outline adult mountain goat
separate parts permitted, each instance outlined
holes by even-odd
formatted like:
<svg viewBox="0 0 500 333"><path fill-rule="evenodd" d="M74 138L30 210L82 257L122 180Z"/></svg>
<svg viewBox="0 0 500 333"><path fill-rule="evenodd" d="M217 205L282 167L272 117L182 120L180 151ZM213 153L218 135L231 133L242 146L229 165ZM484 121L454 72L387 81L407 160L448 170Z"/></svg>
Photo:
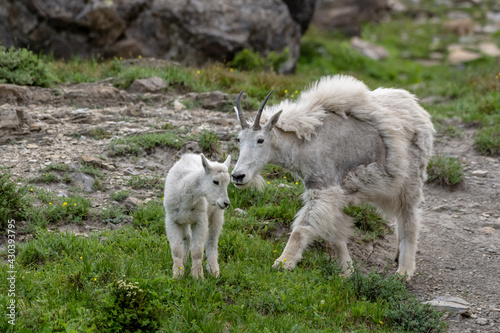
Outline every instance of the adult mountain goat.
<svg viewBox="0 0 500 333"><path fill-rule="evenodd" d="M206 243L207 261L207 271L214 276L219 276L218 253L218 240L224 221L223 209L229 206L229 201L227 189L230 179L228 169L231 159L230 155L224 163L210 162L202 155L186 154L171 168L166 178L165 185L164 204L166 212L165 217L165 228L170 245L173 259L173 277L183 276L183 267L191 250L192 262L191 275L196 278L203 278L203 269L202 265L203 251Z"/></svg>
<svg viewBox="0 0 500 333"><path fill-rule="evenodd" d="M416 101L415 97L406 90L381 88L371 91L361 82L350 76L335 75L323 78L311 86L296 102L284 101L275 106L264 108L268 95L258 112L253 124L248 123L244 118L240 103L241 94L235 109L242 130L239 134L240 156L232 173L232 181L237 187L262 186L263 180L260 173L265 164L270 163L283 167L302 179L305 186L305 192L302 196L303 206L295 217L290 237L283 253L274 263L275 268L293 269L301 258L304 250L314 239L321 238L331 243L344 272L348 274L351 260L346 244L352 229L352 219L343 212L344 206L368 202L374 204L388 217L396 218L398 242L397 259L399 263L397 272L410 278L414 274L420 216L419 205L423 198L422 188L426 177L426 167L432 151L434 129L429 115Z"/></svg>

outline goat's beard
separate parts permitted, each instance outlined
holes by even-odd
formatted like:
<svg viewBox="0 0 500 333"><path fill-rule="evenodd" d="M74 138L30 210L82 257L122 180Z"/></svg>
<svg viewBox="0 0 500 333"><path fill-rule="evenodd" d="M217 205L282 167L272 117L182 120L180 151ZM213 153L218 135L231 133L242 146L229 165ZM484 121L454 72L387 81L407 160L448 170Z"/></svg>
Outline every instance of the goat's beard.
<svg viewBox="0 0 500 333"><path fill-rule="evenodd" d="M254 176L250 181L243 185L234 184L239 189L255 188L256 189L260 191L263 191L265 184L266 183L264 179L261 175L256 175L258 176Z"/></svg>

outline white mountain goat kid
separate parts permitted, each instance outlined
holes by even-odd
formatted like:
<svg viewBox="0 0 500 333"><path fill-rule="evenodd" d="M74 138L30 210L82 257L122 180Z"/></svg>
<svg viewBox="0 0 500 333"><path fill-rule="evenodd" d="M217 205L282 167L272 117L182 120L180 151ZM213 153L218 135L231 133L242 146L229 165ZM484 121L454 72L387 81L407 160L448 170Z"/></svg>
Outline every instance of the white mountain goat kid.
<svg viewBox="0 0 500 333"><path fill-rule="evenodd" d="M423 198L422 188L426 177L426 167L432 151L434 129L429 115L416 101L416 97L404 90L381 88L371 91L361 82L350 76L335 75L323 78L311 86L296 102L284 101L273 107L264 108L268 96L259 110L253 125L244 119L240 104L241 93L235 110L242 129L239 135L240 155L232 174L232 181L237 187L262 186L263 180L260 173L265 164L270 163L283 167L302 179L305 186L305 192L302 197L304 203L294 220L290 237L283 253L274 263L275 268L293 269L301 258L304 250L314 239L321 238L331 243L345 274L349 274L349 264L351 260L346 244L352 229L352 219L343 212L344 206L368 202L374 204L389 218L395 218L397 223L398 248L396 259L399 263L397 273L411 278L415 270L415 258L420 220L419 205Z"/></svg>
<svg viewBox="0 0 500 333"><path fill-rule="evenodd" d="M164 204L166 212L165 217L165 223L166 233L170 244L173 260L173 273L174 277L182 276L184 272L183 267L191 250L192 265L191 273L194 278L203 278L203 269L202 264L204 247L206 243L207 271L215 277L219 277L218 252L218 240L224 221L224 209L230 205L227 190L230 179L228 169L231 159L230 155L224 163L210 162L202 155L186 154L170 169L165 182Z"/></svg>

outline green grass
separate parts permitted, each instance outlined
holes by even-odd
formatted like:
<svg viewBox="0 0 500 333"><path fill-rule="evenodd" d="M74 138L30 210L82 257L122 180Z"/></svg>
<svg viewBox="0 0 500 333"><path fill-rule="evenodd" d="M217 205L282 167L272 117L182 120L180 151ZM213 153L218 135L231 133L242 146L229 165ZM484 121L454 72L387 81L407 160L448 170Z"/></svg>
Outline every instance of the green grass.
<svg viewBox="0 0 500 333"><path fill-rule="evenodd" d="M164 181L157 175L148 177L148 176L133 175L127 182L127 185L133 188L134 189L144 189L163 188L164 184Z"/></svg>
<svg viewBox="0 0 500 333"><path fill-rule="evenodd" d="M429 162L427 169L428 177L427 182L439 185L446 186L453 186L458 184L462 182L463 178L463 168L461 162L456 158L446 155L436 154L438 155L433 156Z"/></svg>
<svg viewBox="0 0 500 333"><path fill-rule="evenodd" d="M375 207L371 205L367 204L362 204L358 206L349 206L344 208L344 213L352 217L354 221L354 224L358 231L361 232L364 240L371 240L383 237L389 230L387 225L387 221L380 215Z"/></svg>
<svg viewBox="0 0 500 333"><path fill-rule="evenodd" d="M497 125L489 126L485 127L478 130L477 135L474 140L477 149L484 155L500 155L500 124L495 124Z"/></svg>
<svg viewBox="0 0 500 333"><path fill-rule="evenodd" d="M203 130L201 134L199 136L199 144L202 149L205 153L210 153L210 154L215 152L219 149L221 145L218 138L217 133L207 130Z"/></svg>
<svg viewBox="0 0 500 333"><path fill-rule="evenodd" d="M44 172L38 176L31 179L31 182L36 183L47 183L45 184L55 183L59 182L59 179L56 174L55 174L51 172Z"/></svg>
<svg viewBox="0 0 500 333"><path fill-rule="evenodd" d="M157 147L170 147L179 149L184 143L185 139L180 137L175 131L167 131L164 133L151 133L120 138L112 140L109 145L111 151L110 155L114 156L133 155L139 155L144 152L152 152L153 149Z"/></svg>
<svg viewBox="0 0 500 333"><path fill-rule="evenodd" d="M375 297L368 298L359 293L355 278L345 279L334 273L340 270L323 252L308 251L297 269L293 272L274 271L269 268L285 244L262 239L257 233L243 231L239 221L229 218L219 242L221 277L217 279L207 276L203 282L187 277L177 280L172 279L170 249L164 233L158 234L154 225L137 229L127 227L113 232L105 231L92 234L87 238L40 230L33 241L18 245L17 286L19 303L24 314L18 317L16 329L28 331L74 330L85 331L95 325L102 332L108 332L107 327L133 327L147 323L164 331L202 332L220 332L224 330L253 332L276 331L316 332L320 331L341 332L347 330L362 332L381 332L403 330L408 328L393 319L404 318L425 326L432 318L434 331L438 333L441 323L435 321L436 313L429 309L422 318L414 315L421 305L414 302L401 311L400 300L411 298L402 282L392 277L372 275L370 282L377 282L379 295L393 295L393 298ZM119 286L121 280L137 286L141 291L134 300L124 297L125 290ZM8 300L5 284L1 284L0 305L5 306ZM0 275L6 275L7 265L1 265ZM400 317L391 316L394 311L400 311ZM1 330L9 331L6 323ZM153 306L156 313L148 311ZM359 275L357 279L368 279Z"/></svg>

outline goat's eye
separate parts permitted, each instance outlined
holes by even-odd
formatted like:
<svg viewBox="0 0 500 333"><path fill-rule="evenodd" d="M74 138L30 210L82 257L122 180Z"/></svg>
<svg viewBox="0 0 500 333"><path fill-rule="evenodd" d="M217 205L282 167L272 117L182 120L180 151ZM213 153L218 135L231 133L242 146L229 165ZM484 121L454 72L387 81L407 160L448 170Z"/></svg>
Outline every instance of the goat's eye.
<svg viewBox="0 0 500 333"><path fill-rule="evenodd" d="M258 139L257 143L261 144L264 143L264 139L260 138L261 139Z"/></svg>
<svg viewBox="0 0 500 333"><path fill-rule="evenodd" d="M235 139L238 141L236 142L240 142L240 138Z"/></svg>
<svg viewBox="0 0 500 333"><path fill-rule="evenodd" d="M213 182L215 185L219 185L219 181L214 180Z"/></svg>

